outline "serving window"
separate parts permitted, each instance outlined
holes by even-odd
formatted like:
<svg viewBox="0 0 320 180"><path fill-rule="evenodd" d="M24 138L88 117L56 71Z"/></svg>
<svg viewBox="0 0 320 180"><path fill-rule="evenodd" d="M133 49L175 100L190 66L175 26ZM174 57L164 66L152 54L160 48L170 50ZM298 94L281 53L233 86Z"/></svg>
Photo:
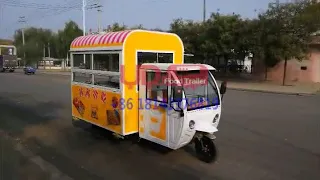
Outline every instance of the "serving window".
<svg viewBox="0 0 320 180"><path fill-rule="evenodd" d="M149 52L139 52L137 53L138 61L138 65L140 65L144 63L173 63L173 53L167 53Z"/></svg>
<svg viewBox="0 0 320 180"><path fill-rule="evenodd" d="M112 54L93 54L93 70L108 71L115 72L119 72L119 64L120 59L119 57L119 53L116 53Z"/></svg>
<svg viewBox="0 0 320 180"><path fill-rule="evenodd" d="M94 77L94 85L99 86L115 89L120 89L120 77L116 75L109 75L105 74L101 75L95 74Z"/></svg>
<svg viewBox="0 0 320 180"><path fill-rule="evenodd" d="M92 74L85 73L79 72L73 72L73 82L83 83L88 84L92 84Z"/></svg>
<svg viewBox="0 0 320 180"><path fill-rule="evenodd" d="M72 68L75 69L85 69L89 70L92 69L92 65L91 60L92 54L73 54L73 63Z"/></svg>

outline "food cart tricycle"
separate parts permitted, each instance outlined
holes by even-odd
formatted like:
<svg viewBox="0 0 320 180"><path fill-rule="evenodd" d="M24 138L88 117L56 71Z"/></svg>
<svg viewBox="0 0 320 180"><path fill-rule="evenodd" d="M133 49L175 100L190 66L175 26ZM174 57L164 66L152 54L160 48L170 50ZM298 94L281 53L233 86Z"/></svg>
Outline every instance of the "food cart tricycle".
<svg viewBox="0 0 320 180"><path fill-rule="evenodd" d="M212 66L201 64L183 64L184 54L184 49L182 41L176 34L141 30L129 30L131 31L112 32L78 37L72 42L70 51L71 55L72 77L71 87L72 99L72 110L73 124L84 121L110 131L119 137L124 137L135 134L142 138L175 150L195 141L195 149L201 159L210 163L215 157L216 149L213 141L215 138L214 134L217 130L221 114L221 96L226 90L225 83L219 88L211 71L215 70Z"/></svg>

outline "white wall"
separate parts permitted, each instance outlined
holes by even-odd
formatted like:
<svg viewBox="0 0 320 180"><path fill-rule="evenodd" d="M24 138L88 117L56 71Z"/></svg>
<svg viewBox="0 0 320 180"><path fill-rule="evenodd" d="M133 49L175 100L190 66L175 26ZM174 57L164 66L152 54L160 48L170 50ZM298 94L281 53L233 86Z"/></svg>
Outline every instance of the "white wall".
<svg viewBox="0 0 320 180"><path fill-rule="evenodd" d="M248 57L245 57L244 62L244 68L248 69L247 70L247 73L251 73L252 71L251 66L252 68L252 59Z"/></svg>

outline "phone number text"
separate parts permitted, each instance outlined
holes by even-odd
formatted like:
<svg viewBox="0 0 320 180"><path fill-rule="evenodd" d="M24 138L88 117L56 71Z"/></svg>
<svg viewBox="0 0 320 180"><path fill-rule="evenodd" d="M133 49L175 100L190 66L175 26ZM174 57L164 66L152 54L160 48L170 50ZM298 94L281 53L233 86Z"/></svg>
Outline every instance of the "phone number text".
<svg viewBox="0 0 320 180"><path fill-rule="evenodd" d="M178 103L181 110L188 108L192 109L195 108L200 107L198 108L203 107L207 109L217 109L219 104L219 98L214 98L210 99L204 98L200 103L198 98L187 98L183 99L179 99L178 101L171 103ZM154 109L165 108L171 110L173 109L171 105L170 104L166 102L162 102L148 99L143 99L139 98L138 101L138 107L141 111L141 109L145 109L149 110ZM134 107L133 99L131 98L128 99L120 98L119 102L118 100L118 105L113 105L114 108L119 108L120 110L129 109L133 109ZM182 107L181 102L183 101L186 100L184 107Z"/></svg>

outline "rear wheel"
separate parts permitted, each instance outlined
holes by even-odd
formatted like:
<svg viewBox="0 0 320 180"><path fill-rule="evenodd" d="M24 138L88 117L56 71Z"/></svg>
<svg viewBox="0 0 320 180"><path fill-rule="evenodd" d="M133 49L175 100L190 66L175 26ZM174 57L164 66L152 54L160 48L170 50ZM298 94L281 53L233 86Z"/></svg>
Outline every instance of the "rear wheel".
<svg viewBox="0 0 320 180"><path fill-rule="evenodd" d="M207 163L210 163L216 160L217 154L217 150L215 145L213 141L209 138L205 136L201 137L203 138L196 138L195 141L195 148L198 158L203 161Z"/></svg>

